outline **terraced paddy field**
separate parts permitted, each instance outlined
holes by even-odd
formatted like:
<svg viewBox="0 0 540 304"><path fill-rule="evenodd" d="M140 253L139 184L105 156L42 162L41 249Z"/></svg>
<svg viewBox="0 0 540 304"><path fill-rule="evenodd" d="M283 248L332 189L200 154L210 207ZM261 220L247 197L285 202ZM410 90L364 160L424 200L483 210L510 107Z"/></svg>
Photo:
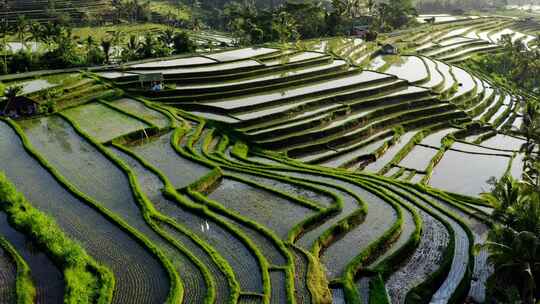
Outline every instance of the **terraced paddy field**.
<svg viewBox="0 0 540 304"><path fill-rule="evenodd" d="M471 55L497 51L499 38L506 34L524 40L529 34L512 19L488 17L451 20L442 15L443 23L383 38L398 45L409 45L401 55L378 55L376 46L356 38L339 38L305 42L305 48L248 48L106 69L92 74L76 75L74 82L54 83L74 99L64 99L64 105L44 116L0 121L0 169L32 206L52 217L67 237L80 245L102 270L111 272L115 283L99 292L109 295L101 303L460 303L466 298L483 303L486 294L485 282L493 270L487 263L487 253L473 254L474 245L486 242L491 210L478 196L489 189L488 179L508 173L521 176L523 157L519 152L524 140L517 131L522 98L457 65ZM23 291L16 288L17 279L26 274L35 289L35 303L58 303L69 296L70 276L63 266L46 254L47 248L33 247L24 232L13 228L9 212L0 216L0 303L14 303ZM140 88L139 74L163 73L167 89L155 93ZM44 80L27 86L42 86L28 93L38 97L53 82Z"/></svg>

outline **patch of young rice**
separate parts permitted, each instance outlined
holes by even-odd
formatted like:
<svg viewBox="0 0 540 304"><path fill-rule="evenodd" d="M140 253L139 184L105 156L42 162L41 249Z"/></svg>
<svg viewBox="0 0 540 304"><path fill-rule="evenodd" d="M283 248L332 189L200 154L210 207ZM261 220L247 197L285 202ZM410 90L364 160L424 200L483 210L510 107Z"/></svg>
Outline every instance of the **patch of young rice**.
<svg viewBox="0 0 540 304"><path fill-rule="evenodd" d="M454 231L455 243L452 262L450 270L445 280L431 299L431 302L438 303L445 303L449 301L467 272L467 266L469 262L469 237L461 225L452 218L441 212L433 208L432 211L440 216L444 221L448 222ZM420 203L424 204L428 207L432 206L423 200L419 200Z"/></svg>
<svg viewBox="0 0 540 304"><path fill-rule="evenodd" d="M218 202L227 208L261 224L274 231L281 239L286 239L288 233L294 226L310 216L314 214L312 211L286 199L280 197L271 192L229 179L224 179L219 187L209 195L209 198Z"/></svg>
<svg viewBox="0 0 540 304"><path fill-rule="evenodd" d="M9 254L0 248L0 301L3 303L15 303L16 299L16 288L15 284L16 280L16 268L15 263Z"/></svg>
<svg viewBox="0 0 540 304"><path fill-rule="evenodd" d="M0 303L16 303L16 287L17 271L16 264L13 258L7 251L0 247ZM7 225L7 221L3 212L0 219L0 237L1 237L7 240L3 226Z"/></svg>
<svg viewBox="0 0 540 304"><path fill-rule="evenodd" d="M78 123L80 127L100 142L105 142L126 134L150 127L142 122L120 112L114 110L102 104L96 103L92 103L68 109L62 112L67 116Z"/></svg>
<svg viewBox="0 0 540 304"><path fill-rule="evenodd" d="M172 132L153 138L152 138L139 145L131 147L130 148L137 154L150 162L170 178L173 185L178 188L182 188L189 185L198 180L208 173L209 173L209 169L190 160L183 158L171 145L171 140Z"/></svg>
<svg viewBox="0 0 540 304"><path fill-rule="evenodd" d="M259 266L255 256L236 236L209 217L202 216L185 209L178 204L163 197L160 192L164 185L154 177L152 189L145 189L152 195L148 196L155 205L157 210L163 214L172 218L216 249L231 266L243 291L256 292L262 292L262 279ZM152 165L157 166L154 162L147 159ZM164 173L170 179L171 177ZM168 171L173 173L175 171Z"/></svg>
<svg viewBox="0 0 540 304"><path fill-rule="evenodd" d="M237 303L240 304L262 304L263 302L262 298L261 296L253 295L241 295L238 300Z"/></svg>
<svg viewBox="0 0 540 304"><path fill-rule="evenodd" d="M55 218L58 224L69 237L79 242L84 249L99 262L110 268L114 273L116 281L116 288L112 303L119 304L164 303L169 291L169 282L167 274L164 268L155 257L136 240L91 207L74 197L57 182L37 161L27 154L15 132L6 123L0 123L0 161L2 169L19 190L33 203L35 207Z"/></svg>
<svg viewBox="0 0 540 304"><path fill-rule="evenodd" d="M121 98L110 103L128 112L136 115L154 124L160 128L164 128L170 125L170 121L168 117L161 113L155 110L149 108L145 106L142 102L138 101L128 98Z"/></svg>
<svg viewBox="0 0 540 304"><path fill-rule="evenodd" d="M474 271L472 275L473 279L471 282L471 286L468 294L476 301L481 303L485 301L486 291L486 282L493 272L493 266L489 264L487 260L488 256L488 252L486 250L482 250L479 254L474 256ZM464 221L470 229L474 237L474 244L481 244L486 242L489 229L487 225L471 215L471 213L466 213L459 209L445 202L434 196L430 196L427 198L437 203L445 209L457 215L460 219Z"/></svg>
<svg viewBox="0 0 540 304"><path fill-rule="evenodd" d="M184 298L191 303L203 303L206 292L206 284L203 276L200 270L187 256L177 249L162 241L159 241L160 246L165 252L177 270L182 280L184 288ZM156 197L159 197L163 194L159 191L162 185L159 179L152 173L146 169L139 163L128 155L115 148L109 148L113 152L129 165L136 175L141 189L151 202L154 203ZM184 240L187 238L185 237L181 239L177 238L175 239L185 246ZM190 244L190 249L194 247L193 246L191 239L185 242ZM201 250L197 248L197 252L206 257L206 254L201 253ZM178 234L174 234L176 237Z"/></svg>

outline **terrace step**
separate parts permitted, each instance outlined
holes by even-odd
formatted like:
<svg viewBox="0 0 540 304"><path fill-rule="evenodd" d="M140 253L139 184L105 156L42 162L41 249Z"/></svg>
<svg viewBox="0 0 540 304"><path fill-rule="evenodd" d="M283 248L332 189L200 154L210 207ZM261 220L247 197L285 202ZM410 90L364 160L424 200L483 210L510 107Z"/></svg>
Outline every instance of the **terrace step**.
<svg viewBox="0 0 540 304"><path fill-rule="evenodd" d="M204 92L204 90L198 90L199 92L192 95L188 93L187 94L176 90L170 90L162 91L157 93L145 91L143 95L150 97L153 101L166 103L195 102L207 103L216 100L222 100L228 98L232 98L243 95L254 94L292 87L305 85L316 82L326 81L330 81L334 79L350 75L357 74L359 71L353 68L349 68L346 64L334 66L330 69L326 70L311 72L305 75L285 75L269 82L253 83L247 83L236 86L218 88L209 90L205 93L199 95L200 92Z"/></svg>
<svg viewBox="0 0 540 304"><path fill-rule="evenodd" d="M354 123L375 120L379 117L389 115L403 111L414 109L422 108L422 106L430 106L434 104L434 99L429 97L416 100L406 101L406 102L387 105L382 105L379 107L370 107L360 108L348 107L344 109L339 109L335 111L321 116L315 117L303 123L296 123L292 125L284 125L279 128L273 128L249 134L248 139L258 142L263 142L268 139L276 140L284 136L289 136L299 132L303 133L312 129L324 130L332 126L341 127Z"/></svg>
<svg viewBox="0 0 540 304"><path fill-rule="evenodd" d="M342 139L353 134L366 136L374 129L396 125L409 119L414 119L418 117L429 117L431 114L435 116L442 113L447 113L456 109L451 105L435 105L429 104L422 107L409 110L404 112L386 116L381 116L381 119L372 121L367 124L362 123L362 120L358 118L353 118L353 120L335 123L325 129L310 131L295 135L295 134L282 138L275 138L265 141L257 141L256 143L261 146L268 149L281 149L294 150L307 144L312 145L338 136Z"/></svg>
<svg viewBox="0 0 540 304"><path fill-rule="evenodd" d="M176 96L180 95L194 95L213 92L231 91L254 86L262 86L282 82L288 82L297 79L334 72L348 68L348 64L344 61L336 60L330 64L319 65L304 67L286 72L282 72L245 80L241 80L209 84L189 85L178 86L174 91ZM166 92L162 92L161 96Z"/></svg>
<svg viewBox="0 0 540 304"><path fill-rule="evenodd" d="M327 150L329 148L336 149L347 145L353 142L357 142L367 137L368 136L363 134L367 132L363 128L358 131L353 131L339 136L339 138L330 138L323 142L314 142L308 145L300 146L287 150L287 154L289 157L296 158L304 155L311 154L321 151ZM461 111L448 111L450 112L443 113L426 118L419 118L406 121L401 123L402 126L406 128L418 128L431 125L434 125L440 122L441 120L446 121L454 119L464 119L467 115Z"/></svg>
<svg viewBox="0 0 540 304"><path fill-rule="evenodd" d="M387 83L394 85L403 85L392 77L382 74L365 71L351 75L328 81L321 82L284 91L278 91L221 101L214 101L208 104L196 103L185 103L179 104L171 103L171 105L181 107L187 109L204 109L210 112L214 111L218 113L223 112L230 114L235 114L256 110L263 108L267 108L294 102L296 104L309 98L318 98L322 101L322 97L335 99L336 98L351 98L355 96L364 96L367 94L372 94L387 87Z"/></svg>

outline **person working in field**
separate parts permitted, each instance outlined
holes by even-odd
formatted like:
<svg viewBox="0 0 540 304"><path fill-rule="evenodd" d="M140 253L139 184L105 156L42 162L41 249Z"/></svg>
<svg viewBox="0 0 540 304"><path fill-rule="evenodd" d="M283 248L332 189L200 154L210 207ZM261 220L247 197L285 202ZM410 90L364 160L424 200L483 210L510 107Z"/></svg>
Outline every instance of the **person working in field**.
<svg viewBox="0 0 540 304"><path fill-rule="evenodd" d="M163 85L162 83L158 81L154 81L153 83L152 81L151 87L151 91L156 92L158 92L162 90L163 89Z"/></svg>

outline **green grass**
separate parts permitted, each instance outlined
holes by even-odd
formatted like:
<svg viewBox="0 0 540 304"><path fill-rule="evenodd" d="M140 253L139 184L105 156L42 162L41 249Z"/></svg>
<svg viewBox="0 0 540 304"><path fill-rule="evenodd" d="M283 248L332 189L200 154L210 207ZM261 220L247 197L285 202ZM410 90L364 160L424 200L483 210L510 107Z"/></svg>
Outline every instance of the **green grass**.
<svg viewBox="0 0 540 304"><path fill-rule="evenodd" d="M150 127L142 121L110 108L102 104L95 103L85 105L68 109L63 111L63 114L75 121L87 132L99 142L105 142L130 133Z"/></svg>

